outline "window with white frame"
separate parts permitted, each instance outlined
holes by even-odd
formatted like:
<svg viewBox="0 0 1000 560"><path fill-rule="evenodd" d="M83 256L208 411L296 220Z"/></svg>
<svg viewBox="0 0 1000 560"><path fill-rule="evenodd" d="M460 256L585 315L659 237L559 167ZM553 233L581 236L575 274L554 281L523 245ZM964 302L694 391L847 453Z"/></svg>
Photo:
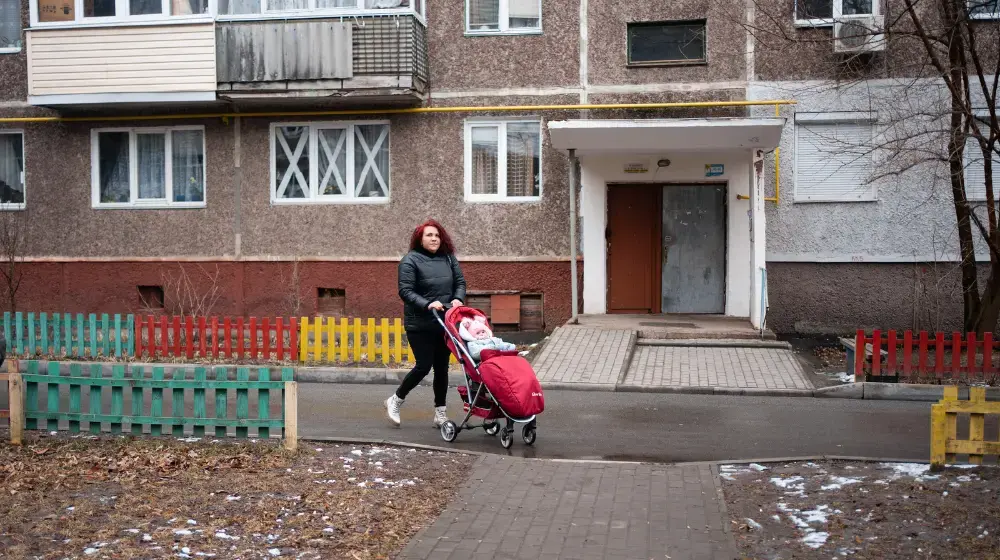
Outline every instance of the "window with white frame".
<svg viewBox="0 0 1000 560"><path fill-rule="evenodd" d="M205 207L206 170L204 132L204 127L172 127L168 128L131 128L99 129L92 131L92 162L93 206L101 208L153 207L157 208L190 207Z"/></svg>
<svg viewBox="0 0 1000 560"><path fill-rule="evenodd" d="M0 129L0 209L23 209L25 204L25 184L23 134L19 131L9 131Z"/></svg>
<svg viewBox="0 0 1000 560"><path fill-rule="evenodd" d="M473 120L466 123L465 132L465 196L468 201L525 201L536 200L541 197L542 181L541 158L541 124L540 120L520 121L498 121L494 122Z"/></svg>
<svg viewBox="0 0 1000 560"><path fill-rule="evenodd" d="M1000 0L969 0L969 13L971 18L976 19L1000 19Z"/></svg>
<svg viewBox="0 0 1000 560"><path fill-rule="evenodd" d="M880 14L880 0L795 0L794 9L794 16L796 25L811 26L832 26L834 22L844 17Z"/></svg>
<svg viewBox="0 0 1000 560"><path fill-rule="evenodd" d="M873 169L873 120L866 118L853 118L849 120L833 120L817 115L810 118L802 114L796 116L795 131L795 201L800 202L859 202L876 200L875 187L870 180Z"/></svg>
<svg viewBox="0 0 1000 560"><path fill-rule="evenodd" d="M541 32L541 0L466 0L466 27L467 33L476 34L485 34L508 33L515 34Z"/></svg>
<svg viewBox="0 0 1000 560"><path fill-rule="evenodd" d="M967 199L971 201L986 201L986 179L985 160L982 148L977 138L971 136L967 139L964 153L965 163L965 187ZM992 162L991 173L993 180L994 198L1000 198L1000 158L1000 143L995 143L992 148ZM989 128L981 122L979 127L985 137L989 138Z"/></svg>
<svg viewBox="0 0 1000 560"><path fill-rule="evenodd" d="M43 24L64 23L92 23L149 20L159 20L183 17L210 15L210 0L29 0L34 2L33 21Z"/></svg>
<svg viewBox="0 0 1000 560"><path fill-rule="evenodd" d="M21 35L22 35L21 17L20 0L0 0L0 54L5 53L20 52L22 43Z"/></svg>
<svg viewBox="0 0 1000 560"><path fill-rule="evenodd" d="M423 17L426 0L218 0L218 14L225 16L233 16L272 13L302 12L339 14L346 15L363 11L408 12Z"/></svg>
<svg viewBox="0 0 1000 560"><path fill-rule="evenodd" d="M271 200L276 203L342 202L387 202L390 194L390 123L381 121L362 121L357 122L301 123L275 123L271 125Z"/></svg>

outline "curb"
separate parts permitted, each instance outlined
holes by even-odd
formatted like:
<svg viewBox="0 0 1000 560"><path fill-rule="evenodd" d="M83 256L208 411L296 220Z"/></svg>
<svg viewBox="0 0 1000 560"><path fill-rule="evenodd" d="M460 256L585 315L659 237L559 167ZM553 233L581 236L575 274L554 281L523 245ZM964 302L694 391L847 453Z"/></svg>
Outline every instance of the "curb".
<svg viewBox="0 0 1000 560"><path fill-rule="evenodd" d="M637 341L637 346L646 347L694 347L717 348L772 349L793 350L792 344L786 342L771 340L747 339L658 339L642 338Z"/></svg>

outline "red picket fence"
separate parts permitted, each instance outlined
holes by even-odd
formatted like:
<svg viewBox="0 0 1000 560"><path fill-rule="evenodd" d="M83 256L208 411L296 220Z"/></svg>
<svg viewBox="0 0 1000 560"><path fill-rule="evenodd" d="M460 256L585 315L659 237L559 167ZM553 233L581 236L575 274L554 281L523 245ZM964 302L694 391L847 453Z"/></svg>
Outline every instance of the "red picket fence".
<svg viewBox="0 0 1000 560"><path fill-rule="evenodd" d="M934 333L905 331L901 336L893 329L884 334L877 329L870 335L859 329L856 334L855 365L854 370L861 380L882 381L920 382L949 379L995 379L1000 370L994 362L995 356L1000 356L1000 343L995 342L991 333L986 333L980 340L975 333L963 334L956 332L949 337L943 332ZM870 359L865 349L867 344L872 344ZM882 350L887 353L883 361Z"/></svg>
<svg viewBox="0 0 1000 560"><path fill-rule="evenodd" d="M297 318L251 318L211 317L146 317L136 316L135 323L135 359L165 357L236 359L260 361L297 361L299 351Z"/></svg>

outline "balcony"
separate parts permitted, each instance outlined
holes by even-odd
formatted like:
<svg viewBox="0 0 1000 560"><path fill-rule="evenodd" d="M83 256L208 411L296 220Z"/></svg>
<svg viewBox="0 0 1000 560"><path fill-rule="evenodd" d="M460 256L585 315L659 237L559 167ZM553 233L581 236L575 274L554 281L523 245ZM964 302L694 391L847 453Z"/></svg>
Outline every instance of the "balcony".
<svg viewBox="0 0 1000 560"><path fill-rule="evenodd" d="M142 0L97 0L79 5L69 0L31 0L31 27L26 33L29 103L56 108L110 108L130 104L144 106L206 106L226 101L238 103L267 102L325 98L362 100L366 104L414 104L423 101L429 77L424 0Z"/></svg>
<svg viewBox="0 0 1000 560"><path fill-rule="evenodd" d="M428 74L427 31L420 17L411 13L388 15L361 15L353 17L313 17L281 20L219 21L216 30L216 59L219 97L236 102L299 98L359 98L369 102L419 103L427 90Z"/></svg>

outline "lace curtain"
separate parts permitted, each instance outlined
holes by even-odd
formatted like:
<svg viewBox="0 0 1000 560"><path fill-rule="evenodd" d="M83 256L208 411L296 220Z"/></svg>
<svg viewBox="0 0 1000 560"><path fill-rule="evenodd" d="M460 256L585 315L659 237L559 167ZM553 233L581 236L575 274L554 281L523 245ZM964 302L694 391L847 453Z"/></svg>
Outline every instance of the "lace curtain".
<svg viewBox="0 0 1000 560"><path fill-rule="evenodd" d="M23 167L23 155L22 136L18 134L0 134L0 203L13 203L18 204L24 202L24 185L22 181Z"/></svg>

